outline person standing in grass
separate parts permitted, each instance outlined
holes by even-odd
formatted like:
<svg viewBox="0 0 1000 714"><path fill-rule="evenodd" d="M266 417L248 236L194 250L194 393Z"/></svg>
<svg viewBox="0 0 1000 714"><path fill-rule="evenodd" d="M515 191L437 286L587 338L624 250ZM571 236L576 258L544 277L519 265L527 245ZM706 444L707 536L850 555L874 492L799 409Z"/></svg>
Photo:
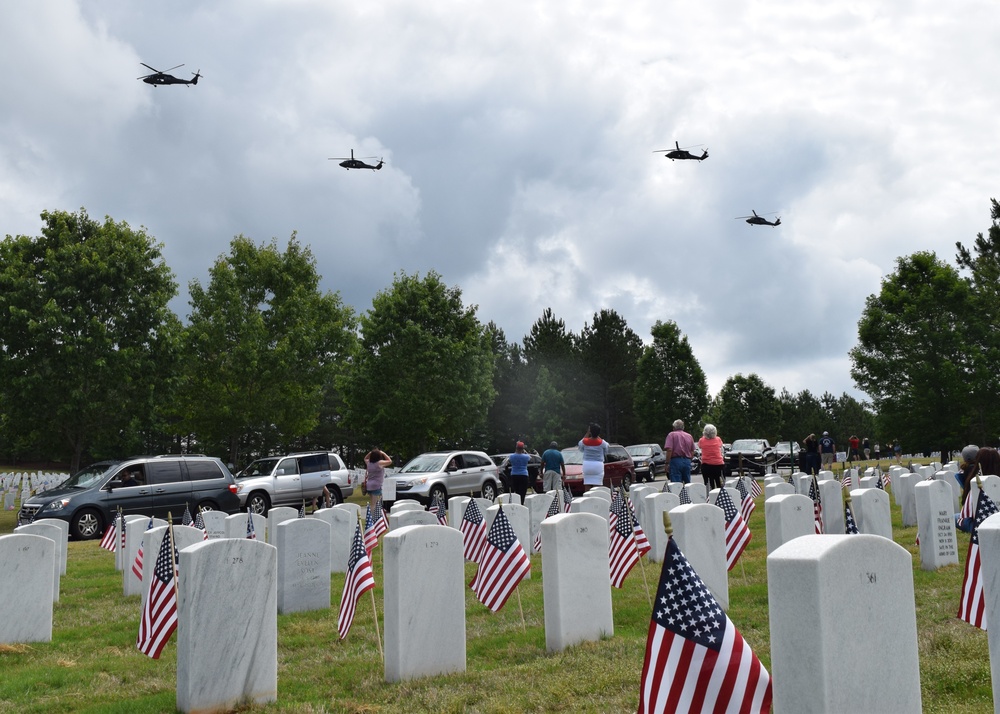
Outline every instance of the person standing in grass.
<svg viewBox="0 0 1000 714"><path fill-rule="evenodd" d="M824 431L822 436L819 441L822 469L827 470L832 470L835 458L836 448L835 442L828 431Z"/></svg>
<svg viewBox="0 0 1000 714"><path fill-rule="evenodd" d="M673 429L666 437L664 447L669 465L669 478L670 482L690 483L691 477L691 460L694 454L694 444L693 437L684 430L684 422L678 419L673 422Z"/></svg>
<svg viewBox="0 0 1000 714"><path fill-rule="evenodd" d="M698 443L702 456L702 474L706 487L710 491L714 489L723 487L723 471L724 461L722 453L722 439L718 436L716 427L711 424L706 424L703 430L703 436L699 439Z"/></svg>
<svg viewBox="0 0 1000 714"><path fill-rule="evenodd" d="M524 504L527 493L528 481L528 465L530 461L530 455L525 452L525 443L519 440L516 444L516 451L508 457L511 469L510 477L512 491L520 496L520 504Z"/></svg>
<svg viewBox="0 0 1000 714"><path fill-rule="evenodd" d="M579 450L583 453L582 462L582 470L584 490L597 486L603 485L604 479L604 465L606 456L609 450L608 444L600 437L601 427L595 423L591 423L583 438L578 443Z"/></svg>
<svg viewBox="0 0 1000 714"><path fill-rule="evenodd" d="M558 445L556 441L552 441L547 450L541 455L543 472L543 492L548 492L552 490L562 490L562 484L565 477L565 461L562 452L558 450Z"/></svg>
<svg viewBox="0 0 1000 714"><path fill-rule="evenodd" d="M369 506L373 513L378 502L382 496L385 472L385 468L393 463L391 457L377 447L364 456L364 461L366 470L365 485L369 498Z"/></svg>

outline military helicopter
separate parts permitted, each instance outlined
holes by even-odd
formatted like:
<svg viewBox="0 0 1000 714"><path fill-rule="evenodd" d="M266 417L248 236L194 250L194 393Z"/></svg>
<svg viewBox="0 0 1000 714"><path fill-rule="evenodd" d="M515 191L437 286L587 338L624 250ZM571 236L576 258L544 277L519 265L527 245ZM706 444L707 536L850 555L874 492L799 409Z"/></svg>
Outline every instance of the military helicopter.
<svg viewBox="0 0 1000 714"><path fill-rule="evenodd" d="M153 71L153 74L142 76L137 78L148 84L155 86L160 85L180 84L189 85L197 85L200 76L200 68L194 75L193 79L189 80L179 79L166 73L185 65L178 65L165 71L158 70L144 63L139 63Z"/></svg>
<svg viewBox="0 0 1000 714"><path fill-rule="evenodd" d="M340 157L334 158L332 157L328 159L340 161L339 165L349 170L352 169L361 169L380 170L385 162L380 158L376 165L371 165L364 162L363 160L354 158L353 149L351 149L351 158L344 158ZM364 157L363 158L372 159L375 157Z"/></svg>
<svg viewBox="0 0 1000 714"><path fill-rule="evenodd" d="M777 226L781 225L781 220L779 216L774 222L772 222L763 217L758 215L752 210L752 216L746 216L736 217L736 219L746 219L746 223L753 225L762 225Z"/></svg>
<svg viewBox="0 0 1000 714"><path fill-rule="evenodd" d="M652 153L666 153L665 157L674 160L693 160L702 161L709 156L706 148L701 156L697 156L689 152L687 149L697 147L687 147L684 149L679 148L679 142L675 141L675 150L657 150Z"/></svg>

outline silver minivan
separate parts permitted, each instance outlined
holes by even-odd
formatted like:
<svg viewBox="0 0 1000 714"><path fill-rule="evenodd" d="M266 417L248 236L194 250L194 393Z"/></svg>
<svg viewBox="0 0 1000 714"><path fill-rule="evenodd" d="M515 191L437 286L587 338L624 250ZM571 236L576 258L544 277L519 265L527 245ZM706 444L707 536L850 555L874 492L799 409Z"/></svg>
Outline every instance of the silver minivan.
<svg viewBox="0 0 1000 714"><path fill-rule="evenodd" d="M237 494L241 507L251 512L265 515L272 506L300 506L303 502L312 503L314 499L322 499L325 486L332 505L342 502L354 493L353 475L337 454L329 452L309 452L257 459L236 475Z"/></svg>

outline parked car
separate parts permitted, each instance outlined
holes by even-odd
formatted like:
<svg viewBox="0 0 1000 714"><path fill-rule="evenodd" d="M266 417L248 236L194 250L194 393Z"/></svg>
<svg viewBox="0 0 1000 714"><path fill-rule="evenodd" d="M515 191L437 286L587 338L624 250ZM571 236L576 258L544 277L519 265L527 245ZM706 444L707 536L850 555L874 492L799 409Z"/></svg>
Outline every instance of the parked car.
<svg viewBox="0 0 1000 714"><path fill-rule="evenodd" d="M770 471L775 465L777 458L777 454L766 439L738 439L733 442L730 450L727 455L726 465L728 473L737 473L742 468L744 472L748 471L762 475Z"/></svg>
<svg viewBox="0 0 1000 714"><path fill-rule="evenodd" d="M238 512L240 505L233 475L219 459L203 456L162 455L135 457L122 460L97 462L74 474L57 488L37 494L24 501L18 513L18 524L42 518L55 518L69 522L71 536L81 541L100 537L119 509L124 515L139 514L166 518L169 512L178 522L185 509L220 510L230 514ZM123 479L127 473L133 477L126 483Z"/></svg>
<svg viewBox="0 0 1000 714"><path fill-rule="evenodd" d="M790 465L794 468L799 468L799 456L801 448L798 442L780 441L774 445L774 450L776 454L775 467L786 467Z"/></svg>
<svg viewBox="0 0 1000 714"><path fill-rule="evenodd" d="M322 496L324 485L329 492L332 505L342 502L354 492L353 475L337 454L329 452L306 452L277 457L269 457L256 460L236 475L237 491L241 508L265 516L272 506L300 506L304 499L307 503Z"/></svg>
<svg viewBox="0 0 1000 714"><path fill-rule="evenodd" d="M398 472L386 475L386 481L394 482L396 498L412 498L428 505L436 496L445 501L453 495L479 495L491 501L496 498L500 481L496 464L484 452L456 450L452 451L424 453L410 460Z"/></svg>
<svg viewBox="0 0 1000 714"><path fill-rule="evenodd" d="M490 457L497 465L501 492L511 492L510 479L511 466L509 460L510 454L490 455ZM541 457L537 454L529 453L528 476L528 480L529 484L534 484L542 476L542 464ZM501 458L499 462L496 460L499 455Z"/></svg>
<svg viewBox="0 0 1000 714"><path fill-rule="evenodd" d="M657 474L665 474L667 470L666 456L659 444L636 444L625 447L633 461L635 477L635 482L648 481L653 481Z"/></svg>
<svg viewBox="0 0 1000 714"><path fill-rule="evenodd" d="M603 485L612 488L622 487L627 490L635 479L635 469L632 458L623 446L616 444L609 444L609 450L605 458ZM566 469L564 484L568 486L574 496L584 494L584 488L582 471L583 453L576 447L570 447L562 450ZM535 492L542 492L542 483L540 477L535 483Z"/></svg>

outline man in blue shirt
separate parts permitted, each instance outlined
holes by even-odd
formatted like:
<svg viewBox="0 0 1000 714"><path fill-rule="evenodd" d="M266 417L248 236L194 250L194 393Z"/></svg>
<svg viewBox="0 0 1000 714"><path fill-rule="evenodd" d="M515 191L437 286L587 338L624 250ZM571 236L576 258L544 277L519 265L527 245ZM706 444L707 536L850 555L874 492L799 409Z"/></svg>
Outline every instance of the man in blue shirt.
<svg viewBox="0 0 1000 714"><path fill-rule="evenodd" d="M562 454L558 449L557 442L551 441L549 448L541 455L543 472L543 492L562 489L562 480L565 476L566 471L564 458Z"/></svg>
<svg viewBox="0 0 1000 714"><path fill-rule="evenodd" d="M834 441L827 431L824 431L819 443L823 470L832 470L832 466L835 459L836 447Z"/></svg>

